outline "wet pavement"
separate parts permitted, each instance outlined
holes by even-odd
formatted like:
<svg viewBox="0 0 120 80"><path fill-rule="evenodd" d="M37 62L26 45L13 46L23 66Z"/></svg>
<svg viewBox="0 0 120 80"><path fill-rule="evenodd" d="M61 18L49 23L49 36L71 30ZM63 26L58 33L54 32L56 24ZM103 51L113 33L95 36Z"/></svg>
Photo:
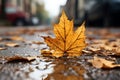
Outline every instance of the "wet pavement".
<svg viewBox="0 0 120 80"><path fill-rule="evenodd" d="M92 58L93 58L94 55L90 54L84 54L79 57L73 58L66 58L64 57L56 59L56 58L47 57L43 57L40 52L41 49L45 49L48 48L41 36L52 35L53 35L52 31L50 28L42 27L30 27L24 28L22 27L12 28L8 27L10 28L0 28L0 38L2 38L0 41L0 47L3 47L7 49L3 50L0 50L0 80L119 80L120 74L120 68L110 69L98 69L94 67L89 63L86 61ZM113 37L112 38L108 36L106 37L101 34L96 33L96 34L87 33L88 37L89 35L90 37L87 42L91 42L89 40L93 39L108 38L110 39L117 38L119 39L120 37L119 33L120 29L110 29L111 33L113 33L117 35ZM16 55L19 56L37 56L37 58L33 61L23 61L25 60L7 62L5 59L5 57L11 57ZM11 42L19 44L19 46L13 47L5 46L6 42ZM23 38L25 40L12 40L9 38L13 36L19 36ZM96 32L100 30L101 29L87 29L87 31L92 31ZM118 57L117 59L119 64L119 62L120 58ZM104 34L104 30L103 28L103 32ZM36 42L41 42L39 43Z"/></svg>

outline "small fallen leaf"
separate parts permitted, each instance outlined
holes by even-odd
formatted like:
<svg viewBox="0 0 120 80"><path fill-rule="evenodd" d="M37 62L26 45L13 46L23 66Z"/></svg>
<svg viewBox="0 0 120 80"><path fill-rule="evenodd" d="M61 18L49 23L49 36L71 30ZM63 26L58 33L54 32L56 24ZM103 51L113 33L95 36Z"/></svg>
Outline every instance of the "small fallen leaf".
<svg viewBox="0 0 120 80"><path fill-rule="evenodd" d="M88 60L88 62L92 63L93 66L97 68L106 68L110 69L111 68L120 67L120 64L115 64L115 62L113 61L109 61L105 59L97 57L95 57L95 55L93 60Z"/></svg>
<svg viewBox="0 0 120 80"><path fill-rule="evenodd" d="M7 48L4 48L0 47L0 50L5 50Z"/></svg>
<svg viewBox="0 0 120 80"><path fill-rule="evenodd" d="M88 53L86 54L93 53L91 51L83 50L81 51L84 53Z"/></svg>
<svg viewBox="0 0 120 80"><path fill-rule="evenodd" d="M24 39L22 37L18 36L13 36L9 39L17 41L24 41Z"/></svg>
<svg viewBox="0 0 120 80"><path fill-rule="evenodd" d="M102 48L106 50L113 50L114 48L110 46L104 45L99 48Z"/></svg>
<svg viewBox="0 0 120 80"><path fill-rule="evenodd" d="M93 52L96 52L100 50L100 48L90 47L89 46L89 50Z"/></svg>
<svg viewBox="0 0 120 80"><path fill-rule="evenodd" d="M33 57L24 57L16 55L11 57L7 57L5 58L7 61L8 62L20 60L18 61L31 61L36 59L36 57L31 56Z"/></svg>
<svg viewBox="0 0 120 80"><path fill-rule="evenodd" d="M35 70L31 67L28 68L30 72L33 72Z"/></svg>
<svg viewBox="0 0 120 80"><path fill-rule="evenodd" d="M10 43L5 43L6 46L11 47L18 47L19 45L20 44L16 43L8 42Z"/></svg>
<svg viewBox="0 0 120 80"><path fill-rule="evenodd" d="M117 48L116 49L116 53L120 55L120 47L119 47Z"/></svg>
<svg viewBox="0 0 120 80"><path fill-rule="evenodd" d="M50 50L46 49L47 50L40 50L41 54L44 56L52 56L52 54Z"/></svg>
<svg viewBox="0 0 120 80"><path fill-rule="evenodd" d="M42 50L40 51L42 55L47 57L52 56L50 57L55 56L57 58L58 58L62 56L64 55L62 54L60 54L54 51L55 50L51 50L45 49L47 50ZM53 53L54 53L54 54L53 55Z"/></svg>
<svg viewBox="0 0 120 80"><path fill-rule="evenodd" d="M2 39L4 38L0 37L0 41L4 40Z"/></svg>
<svg viewBox="0 0 120 80"><path fill-rule="evenodd" d="M40 45L41 44L45 44L42 42L38 41L34 41L31 43Z"/></svg>
<svg viewBox="0 0 120 80"><path fill-rule="evenodd" d="M60 19L60 22L59 23L54 25L54 31L56 38L52 38L48 36L49 37L43 37L45 41L50 48L50 50L54 50L55 51L51 54L56 57L68 56L72 57L70 56L77 56L81 55L82 51L85 47L86 46L85 39L85 29L84 25L85 27L84 22L74 33L73 28L73 21L69 21L65 13L64 12L63 10L62 15Z"/></svg>
<svg viewBox="0 0 120 80"><path fill-rule="evenodd" d="M120 56L120 47L118 47L113 50L114 54L114 55L119 56Z"/></svg>

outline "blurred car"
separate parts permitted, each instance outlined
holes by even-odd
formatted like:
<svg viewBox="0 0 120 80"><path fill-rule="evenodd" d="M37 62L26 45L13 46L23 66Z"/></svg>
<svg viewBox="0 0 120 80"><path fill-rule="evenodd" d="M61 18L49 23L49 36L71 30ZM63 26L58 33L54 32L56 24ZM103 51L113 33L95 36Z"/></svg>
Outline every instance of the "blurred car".
<svg viewBox="0 0 120 80"><path fill-rule="evenodd" d="M10 4L6 4L6 6L5 6L5 15L6 15L6 20L11 23L12 25L14 25L14 26L24 26L25 25L26 26L26 25L38 25L39 24L39 19L36 16L32 16L24 11L22 11L18 8L17 7ZM0 9L0 16L2 13ZM1 6L0 7L1 7ZM1 8L0 8L1 9Z"/></svg>
<svg viewBox="0 0 120 80"><path fill-rule="evenodd" d="M118 20L120 17L120 0L85 0L85 17L87 21L88 26L89 25L91 24L98 25L102 25L107 26L111 25L115 22L118 22L119 26L120 24L120 20Z"/></svg>

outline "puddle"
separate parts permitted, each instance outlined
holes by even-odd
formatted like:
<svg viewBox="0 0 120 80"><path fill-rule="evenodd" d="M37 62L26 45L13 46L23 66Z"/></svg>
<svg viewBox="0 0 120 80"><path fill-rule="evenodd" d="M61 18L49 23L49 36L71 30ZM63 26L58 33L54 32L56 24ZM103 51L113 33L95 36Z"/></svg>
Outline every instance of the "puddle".
<svg viewBox="0 0 120 80"><path fill-rule="evenodd" d="M52 64L52 61L47 61L43 59L44 60L37 59L37 60L31 63L30 65L23 68L21 70L25 72L23 73L28 73L27 77L28 75L28 79L29 78L33 80L45 80L43 79L47 78L48 74L51 74L54 70L54 68L55 64Z"/></svg>
<svg viewBox="0 0 120 80"><path fill-rule="evenodd" d="M81 65L81 64L76 62L76 60L72 59L66 59L68 60L60 59L53 59L51 60L47 58L48 59L38 59L30 63L30 65L25 67L21 69L21 71L27 74L26 77L26 79L31 80L84 80L83 75L84 77L85 70Z"/></svg>
<svg viewBox="0 0 120 80"><path fill-rule="evenodd" d="M83 76L85 72L85 69L80 65L82 64L75 63L78 61L71 59L66 59L68 60L60 59L62 60L58 59L60 60L55 60L55 62L53 62L57 65L54 66L54 71L51 75L50 73L47 78L44 79L47 80L84 80Z"/></svg>

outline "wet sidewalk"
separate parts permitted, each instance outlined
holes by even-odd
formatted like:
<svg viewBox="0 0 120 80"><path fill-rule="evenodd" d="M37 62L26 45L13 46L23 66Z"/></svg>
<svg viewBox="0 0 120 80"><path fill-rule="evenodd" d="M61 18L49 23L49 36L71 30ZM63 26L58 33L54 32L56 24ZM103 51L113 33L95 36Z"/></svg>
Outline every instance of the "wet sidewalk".
<svg viewBox="0 0 120 80"><path fill-rule="evenodd" d="M108 69L98 69L92 66L87 60L91 59L95 55L94 52L89 54L87 52L83 52L84 54L79 57L75 58L58 58L58 59L50 57L43 57L40 52L41 49L45 49L48 48L41 36L53 35L53 32L51 28L43 27L29 27L25 28L21 27L14 28L8 27L10 28L0 28L0 48L4 48L0 50L0 80L119 80L120 74L120 68ZM108 29L88 28L86 32L87 32L87 38L86 40L89 45L86 47L88 47L92 44L92 40L105 39L113 41L117 40L115 39L120 39L120 29ZM21 60L14 60L10 61L5 59L12 58L13 56L30 57L34 56L35 58L36 56L35 60L33 60L29 61L20 59ZM97 55L100 56L110 58L116 58L118 63L120 63L120 57L116 57L101 55ZM6 45L9 43L11 43L10 45Z"/></svg>

